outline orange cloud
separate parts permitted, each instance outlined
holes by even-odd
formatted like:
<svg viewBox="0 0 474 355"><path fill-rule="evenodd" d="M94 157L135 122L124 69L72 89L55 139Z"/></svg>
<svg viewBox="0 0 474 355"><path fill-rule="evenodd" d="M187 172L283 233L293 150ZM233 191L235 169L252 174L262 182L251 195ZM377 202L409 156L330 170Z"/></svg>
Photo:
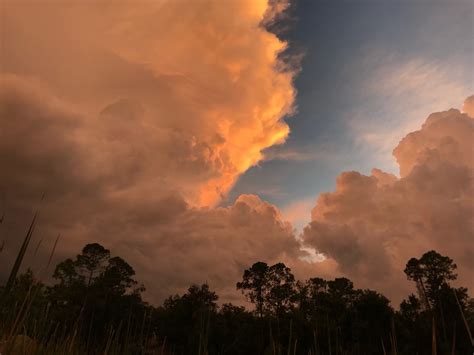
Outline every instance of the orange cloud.
<svg viewBox="0 0 474 355"><path fill-rule="evenodd" d="M0 233L0 240L7 241L1 260L11 266L21 236L42 193L46 195L35 237L51 241L59 232L63 236L57 250L56 261L77 252L86 242L99 241L128 260L148 287L148 298L157 301L194 283L209 281L213 287L224 292L224 299L234 297L234 283L244 269L257 260L277 261L295 259L302 255L291 225L283 220L276 208L254 196L242 196L229 208L212 208L230 189L241 174L261 160L263 149L285 142L289 129L283 118L292 113L295 91L292 82L295 70L279 60L279 55L288 45L266 29L262 22L271 20L285 9L284 3L261 1L156 1L137 4L127 1L53 1L29 2L21 1L3 3L2 29L10 35L2 38L0 94L0 167L0 206L6 214ZM30 255L27 260L30 265L36 263Z"/></svg>
<svg viewBox="0 0 474 355"><path fill-rule="evenodd" d="M11 34L3 42L2 69L26 80L33 78L57 96L80 109L91 131L82 134L97 135L101 151L109 151L111 156L103 159L115 159L113 151L134 156L142 170L143 185L154 185L151 181L180 191L191 204L199 206L214 205L234 184L239 175L263 159L262 151L270 146L283 143L290 131L283 118L293 112L295 90L292 83L296 68L291 68L278 58L288 45L268 31L261 22L270 20L285 10L285 2L272 2L271 7L266 0L230 1L172 1L142 2L139 8L129 1L100 1L88 2L69 0L60 4L56 2L9 2L5 3L4 30ZM132 106L141 108L132 112Z"/></svg>

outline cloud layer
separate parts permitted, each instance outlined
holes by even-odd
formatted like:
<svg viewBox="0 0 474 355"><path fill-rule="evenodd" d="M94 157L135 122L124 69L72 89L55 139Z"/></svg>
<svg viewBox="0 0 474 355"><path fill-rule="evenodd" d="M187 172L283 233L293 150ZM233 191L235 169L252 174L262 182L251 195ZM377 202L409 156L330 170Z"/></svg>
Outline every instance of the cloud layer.
<svg viewBox="0 0 474 355"><path fill-rule="evenodd" d="M336 192L321 194L312 212L312 221L304 230L304 241L337 263L339 272L351 277L365 287L377 288L398 299L407 292L407 283L404 279L403 269L406 262L411 256L418 256L432 248L455 259L460 268L459 273L463 282L472 288L472 274L474 255L474 193L472 180L474 167L472 141L474 136L474 118L469 116L469 97L464 107L465 114L455 109L431 114L420 129L405 136L393 152L400 167L400 178L375 168L369 177L356 172L344 172L338 177Z"/></svg>

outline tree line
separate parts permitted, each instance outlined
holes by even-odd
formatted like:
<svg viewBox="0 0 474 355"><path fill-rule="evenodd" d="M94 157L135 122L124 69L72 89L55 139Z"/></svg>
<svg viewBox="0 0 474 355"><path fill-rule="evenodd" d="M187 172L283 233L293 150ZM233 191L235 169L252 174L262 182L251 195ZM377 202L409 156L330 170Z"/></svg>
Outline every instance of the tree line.
<svg viewBox="0 0 474 355"><path fill-rule="evenodd" d="M236 287L254 305L252 309L227 303L218 304L219 297L207 284L190 286L185 294L169 296L159 307L145 302L142 297L145 287L136 281L134 269L122 257L114 256L100 244L95 243L86 245L76 257L61 261L54 269L52 285L46 285L29 269L10 280L0 288L0 353L77 354L298 354L322 355L365 354L408 354L472 354L473 347L471 330L474 326L474 302L465 287L455 287L451 284L457 277L454 260L432 250L407 262L405 272L408 279L414 282L417 292L408 296L395 311L387 297L373 290L356 288L348 278L323 279L317 277L302 281L296 280L290 269L282 263L271 265L258 261L246 269Z"/></svg>

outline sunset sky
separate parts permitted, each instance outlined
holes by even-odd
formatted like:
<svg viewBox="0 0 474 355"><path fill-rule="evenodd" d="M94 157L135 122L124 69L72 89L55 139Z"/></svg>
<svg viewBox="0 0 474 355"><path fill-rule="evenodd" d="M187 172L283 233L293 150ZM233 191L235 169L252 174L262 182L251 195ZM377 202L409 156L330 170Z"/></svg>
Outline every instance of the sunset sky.
<svg viewBox="0 0 474 355"><path fill-rule="evenodd" d="M43 240L41 251L27 261L33 266L42 264L57 234L62 234L55 259L76 255L85 243L98 241L126 259L137 270L137 278L147 285L147 297L154 302L187 288L191 283L209 282L224 301L240 299L234 285L244 269L256 261L285 262L300 278L348 276L360 287L372 287L398 300L411 287L401 272L407 260L433 248L457 261L461 281L473 288L467 272L474 267L474 191L473 187L474 91L474 4L469 1L271 1L261 0L49 1L3 0L1 13L0 158L0 215L5 212L0 238L5 244L5 261L10 265L36 207L41 210L34 240ZM8 271L1 265L0 278Z"/></svg>

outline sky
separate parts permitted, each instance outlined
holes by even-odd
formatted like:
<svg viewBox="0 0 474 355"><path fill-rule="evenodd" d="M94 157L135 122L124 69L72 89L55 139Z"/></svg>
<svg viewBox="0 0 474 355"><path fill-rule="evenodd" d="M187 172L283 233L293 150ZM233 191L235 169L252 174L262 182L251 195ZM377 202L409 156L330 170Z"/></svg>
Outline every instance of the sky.
<svg viewBox="0 0 474 355"><path fill-rule="evenodd" d="M241 193L257 193L265 199L279 206L301 229L310 219L310 209L319 194L335 189L335 179L341 171L355 170L367 173L375 166L398 175L398 167L391 151L406 133L418 128L430 113L450 108L459 108L464 98L471 94L474 80L473 61L474 6L468 1L296 1L291 10L293 20L283 38L288 38L291 49L304 55L301 65L301 73L295 79L297 114L287 119L291 132L285 144L270 148L272 160L263 161L242 175L230 195L230 201Z"/></svg>
<svg viewBox="0 0 474 355"><path fill-rule="evenodd" d="M474 6L466 1L317 1L215 0L97 1L2 1L0 108L0 207L6 215L0 229L0 243L5 242L1 263L11 264L35 209L41 211L33 242L42 246L27 256L28 265L39 269L58 235L62 235L55 256L55 261L77 254L86 243L99 242L129 262L137 272L137 278L147 286L146 298L154 303L186 289L190 284L208 282L224 301L242 302L234 286L245 269L257 261L287 263L299 278L344 276L353 279L357 287L370 287L386 294L397 302L412 289L402 272L407 260L433 248L457 261L461 280L474 287L468 273L474 266L474 226L473 161L474 115L473 30ZM6 275L8 267L1 267L0 278Z"/></svg>

